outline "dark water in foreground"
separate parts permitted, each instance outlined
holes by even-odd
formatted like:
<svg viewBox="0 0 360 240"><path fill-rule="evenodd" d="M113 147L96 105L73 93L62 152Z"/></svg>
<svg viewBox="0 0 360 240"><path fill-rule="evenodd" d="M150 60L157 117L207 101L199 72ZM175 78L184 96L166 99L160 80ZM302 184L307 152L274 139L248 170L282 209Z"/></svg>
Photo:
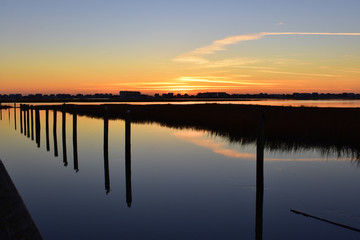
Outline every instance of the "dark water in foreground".
<svg viewBox="0 0 360 240"><path fill-rule="evenodd" d="M53 111L49 112L47 125L45 111L40 111L40 137L36 138L36 128L32 129L30 115L29 124L21 127L19 109L16 113L11 109L1 111L0 132L0 156L23 199L45 239L254 239L259 236L262 228L262 239L360 239L360 233L291 212L292 209L360 229L360 191L358 186L360 181L360 169L358 163L346 158L329 155L323 156L319 150L301 150L289 152L282 151L272 152L265 150L264 177L264 197L256 193L256 144L241 145L229 142L223 138L213 136L207 132L186 129L178 130L162 127L158 125L131 124L131 154L126 157L124 120L110 120L107 127L106 121L77 116L74 132L73 115L58 113L54 121Z"/></svg>

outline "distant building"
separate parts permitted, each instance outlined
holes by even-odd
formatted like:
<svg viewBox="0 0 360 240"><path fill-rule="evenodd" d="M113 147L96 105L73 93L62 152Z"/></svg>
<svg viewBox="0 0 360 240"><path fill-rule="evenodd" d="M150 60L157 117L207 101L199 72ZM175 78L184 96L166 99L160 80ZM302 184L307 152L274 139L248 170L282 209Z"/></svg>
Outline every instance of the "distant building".
<svg viewBox="0 0 360 240"><path fill-rule="evenodd" d="M202 98L222 98L227 97L230 95L225 92L206 92L204 93L199 93L198 92L197 97Z"/></svg>
<svg viewBox="0 0 360 240"><path fill-rule="evenodd" d="M120 91L120 97L125 98L132 98L141 97L141 92L137 91Z"/></svg>

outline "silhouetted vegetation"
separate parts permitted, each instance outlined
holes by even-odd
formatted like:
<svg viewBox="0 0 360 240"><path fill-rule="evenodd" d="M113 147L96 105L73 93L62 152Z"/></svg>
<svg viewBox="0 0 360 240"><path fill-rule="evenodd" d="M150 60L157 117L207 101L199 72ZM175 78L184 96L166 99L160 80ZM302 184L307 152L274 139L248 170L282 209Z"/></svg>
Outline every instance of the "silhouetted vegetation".
<svg viewBox="0 0 360 240"><path fill-rule="evenodd" d="M261 114L265 115L265 147L269 150L291 151L296 150L318 148L325 154L335 152L339 155L359 159L360 155L359 149L360 124L360 109L352 108L320 108L242 105L224 104L164 105L143 105L109 104L107 105L109 119L124 119L126 110L131 110L132 122L147 123L157 123L163 126L175 128L189 128L209 131L213 134L225 137L232 142L248 143L256 141L256 126ZM102 119L105 111L104 105L77 105L77 114ZM73 113L75 109L74 105L51 106L51 108ZM42 106L43 110L50 106Z"/></svg>
<svg viewBox="0 0 360 240"><path fill-rule="evenodd" d="M167 93L150 95L144 94L138 91L120 91L119 94L104 93L86 94L31 94L27 95L17 94L8 94L0 95L0 102L143 102L176 101L221 101L252 100L257 99L261 100L268 99L299 100L319 100L340 99L345 100L360 99L360 93L319 93L315 92L311 93L274 94L263 93L251 94L238 94L240 93L231 94L224 92L201 92L194 95L176 93Z"/></svg>

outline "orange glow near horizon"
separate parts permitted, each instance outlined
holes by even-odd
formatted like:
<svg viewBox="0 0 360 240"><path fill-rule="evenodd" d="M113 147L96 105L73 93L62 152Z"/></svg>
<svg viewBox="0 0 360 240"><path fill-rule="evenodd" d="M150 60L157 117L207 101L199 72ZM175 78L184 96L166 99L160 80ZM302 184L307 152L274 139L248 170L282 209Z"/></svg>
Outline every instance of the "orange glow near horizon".
<svg viewBox="0 0 360 240"><path fill-rule="evenodd" d="M174 58L164 57L164 52L153 53L149 56L141 53L134 53L138 58L131 55L123 55L115 52L96 54L89 49L82 49L77 52L70 52L66 49L54 50L49 52L19 49L6 50L0 60L0 68L1 94L19 93L24 94L55 94L60 93L81 94L107 93L118 94L120 90L139 91L146 94L163 93L169 92L193 95L202 92L251 93L275 93L273 94L300 92L338 93L347 92L360 93L360 53L358 48L346 48L346 44L342 43L343 50L332 50L340 46L330 45L317 52L316 47L321 47L322 41L308 43L302 49L292 42L300 37L339 38L343 41L352 38L358 38L360 33L334 33L282 32L278 33L270 32L263 32L255 34L231 36L216 40L209 44L184 53L174 54ZM279 53L266 45L267 40L279 40L274 44ZM282 49L282 43L288 44L288 49ZM265 49L258 53L257 47ZM290 40L283 42L286 35ZM240 57L243 55L252 57ZM226 50L231 47L231 51Z"/></svg>

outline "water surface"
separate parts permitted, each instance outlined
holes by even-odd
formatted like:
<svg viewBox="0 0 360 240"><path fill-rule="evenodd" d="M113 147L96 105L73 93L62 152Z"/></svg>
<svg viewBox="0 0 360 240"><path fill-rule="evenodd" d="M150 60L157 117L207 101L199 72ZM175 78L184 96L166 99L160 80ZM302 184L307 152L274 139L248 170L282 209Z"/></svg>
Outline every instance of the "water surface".
<svg viewBox="0 0 360 240"><path fill-rule="evenodd" d="M131 146L126 150L126 129L124 120L93 119L57 112L55 119L52 111L39 111L40 128L36 137L36 114L20 117L20 109L1 110L0 132L0 156L37 225L46 239L256 239L344 239L359 239L360 233L293 213L292 209L360 229L360 192L358 188L360 177L358 163L344 156L324 155L317 149L290 151L265 151L264 178L264 197L256 193L256 144L229 143L227 139L214 136L208 132L189 129L172 129L153 124L131 124Z"/></svg>

